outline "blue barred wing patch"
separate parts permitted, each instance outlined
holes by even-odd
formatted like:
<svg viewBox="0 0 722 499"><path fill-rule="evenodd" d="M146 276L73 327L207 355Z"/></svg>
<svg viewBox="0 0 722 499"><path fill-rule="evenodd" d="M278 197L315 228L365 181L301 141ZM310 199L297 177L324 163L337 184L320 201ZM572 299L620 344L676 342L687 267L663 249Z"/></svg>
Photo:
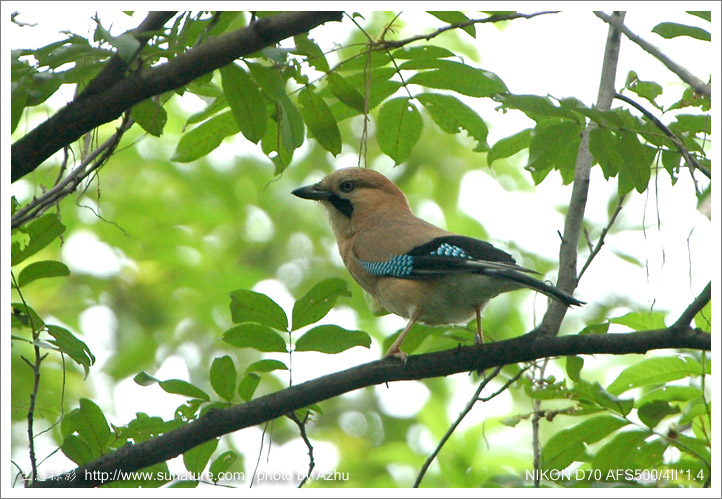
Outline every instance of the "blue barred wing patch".
<svg viewBox="0 0 722 499"><path fill-rule="evenodd" d="M428 258L438 256L465 259L472 259L465 251L457 246L445 243L426 255L421 255L413 256L408 254L398 255L386 261L378 262L370 262L359 259L361 266L370 274L376 276L405 277L411 276L414 271L414 263L416 257L418 263L422 262L426 265Z"/></svg>

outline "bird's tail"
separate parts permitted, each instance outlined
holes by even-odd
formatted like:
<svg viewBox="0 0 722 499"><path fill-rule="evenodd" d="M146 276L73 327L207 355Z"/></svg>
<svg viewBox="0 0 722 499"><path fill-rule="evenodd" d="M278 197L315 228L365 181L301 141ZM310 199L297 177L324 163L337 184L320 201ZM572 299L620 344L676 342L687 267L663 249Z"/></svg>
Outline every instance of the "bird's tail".
<svg viewBox="0 0 722 499"><path fill-rule="evenodd" d="M538 291L549 297L557 300L567 306L580 306L586 303L577 299L571 295L563 291L552 285L546 283L516 270L508 269L486 269L483 273L491 277L509 280Z"/></svg>

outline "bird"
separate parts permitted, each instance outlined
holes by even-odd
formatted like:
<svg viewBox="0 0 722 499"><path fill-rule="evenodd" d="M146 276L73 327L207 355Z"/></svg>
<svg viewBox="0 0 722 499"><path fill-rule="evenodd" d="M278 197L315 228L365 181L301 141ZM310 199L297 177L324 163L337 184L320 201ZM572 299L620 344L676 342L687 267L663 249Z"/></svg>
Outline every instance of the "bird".
<svg viewBox="0 0 722 499"><path fill-rule="evenodd" d="M510 254L485 241L447 231L415 216L403 191L383 174L369 168L351 167L334 170L317 183L297 188L291 194L303 199L319 201L327 210L340 255L349 273L374 302L389 311L409 321L384 356L406 359L408 355L401 350L402 342L414 324L443 325L467 323L476 318L475 343L483 343L481 314L488 301L500 294L522 288L531 288L568 306L581 306L585 303L565 292L532 276L537 271L519 266Z"/></svg>

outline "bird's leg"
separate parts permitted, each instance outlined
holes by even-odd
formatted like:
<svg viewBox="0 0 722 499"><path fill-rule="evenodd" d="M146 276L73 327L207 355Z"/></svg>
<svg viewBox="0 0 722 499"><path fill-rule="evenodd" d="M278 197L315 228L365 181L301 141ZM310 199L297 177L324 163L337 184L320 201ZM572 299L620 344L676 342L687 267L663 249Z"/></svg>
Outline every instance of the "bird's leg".
<svg viewBox="0 0 722 499"><path fill-rule="evenodd" d="M481 305L477 304L475 307L476 312L477 330L475 337L475 344L484 344L481 317Z"/></svg>
<svg viewBox="0 0 722 499"><path fill-rule="evenodd" d="M409 332L420 316L422 311L420 307L419 309L415 311L405 328L402 331L386 353L384 358L392 357L396 357L400 358L405 361L408 356L409 355L399 349L404 339L408 332Z"/></svg>

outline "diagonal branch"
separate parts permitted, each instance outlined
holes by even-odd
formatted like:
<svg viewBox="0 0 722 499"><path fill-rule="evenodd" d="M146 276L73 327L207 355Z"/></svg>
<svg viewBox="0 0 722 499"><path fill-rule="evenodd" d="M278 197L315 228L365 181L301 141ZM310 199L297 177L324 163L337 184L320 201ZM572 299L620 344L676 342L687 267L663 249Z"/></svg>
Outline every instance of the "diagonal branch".
<svg viewBox="0 0 722 499"><path fill-rule="evenodd" d="M711 300L711 283L710 281L704 289L687 308L675 323L669 328L676 331L684 331L690 324L695 317Z"/></svg>
<svg viewBox="0 0 722 499"><path fill-rule="evenodd" d="M181 87L201 76L226 65L241 57L300 33L304 33L325 22L341 19L342 12L287 12L259 19L250 26L214 38L166 63L147 69L122 80L109 88L83 98L77 98L46 121L14 143L11 149L11 178L13 182L31 172L55 152L76 140L89 131L120 116L123 112L146 99Z"/></svg>
<svg viewBox="0 0 722 499"><path fill-rule="evenodd" d="M616 19L612 16L608 16L602 12L596 11L595 15L612 26L624 33L626 37L663 63L666 67L678 76L682 80L691 86L698 93L710 99L711 93L711 87L687 71L687 70L670 59L657 48L631 31L627 26L623 24L623 20Z"/></svg>
<svg viewBox="0 0 722 499"><path fill-rule="evenodd" d="M559 272L557 287L571 294L578 286L577 265L577 248L583 225L584 215L589 188L591 168L593 164L593 158L589 146L589 134L595 124L591 123L583 132L576 159L572 193L565 223L559 258ZM614 86L618 61L621 35L617 29L610 25L602 66L602 72L596 106L600 110L610 110L615 90ZM568 308L557 301L552 301L537 331L541 334L557 335ZM615 12L614 17L623 19L624 13Z"/></svg>
<svg viewBox="0 0 722 499"><path fill-rule="evenodd" d="M395 359L382 359L296 385L229 408L213 410L194 422L155 438L133 445L128 445L74 470L49 480L35 482L32 487L94 487L110 481L115 477L171 459L206 441L238 430L267 422L313 404L365 387L399 380L416 380L490 368L548 357L588 354L615 354L644 353L650 350L665 348L711 350L711 334L688 327L678 331L670 328L623 334L554 336L528 335L488 344L463 347L423 355L409 356L405 364Z"/></svg>

